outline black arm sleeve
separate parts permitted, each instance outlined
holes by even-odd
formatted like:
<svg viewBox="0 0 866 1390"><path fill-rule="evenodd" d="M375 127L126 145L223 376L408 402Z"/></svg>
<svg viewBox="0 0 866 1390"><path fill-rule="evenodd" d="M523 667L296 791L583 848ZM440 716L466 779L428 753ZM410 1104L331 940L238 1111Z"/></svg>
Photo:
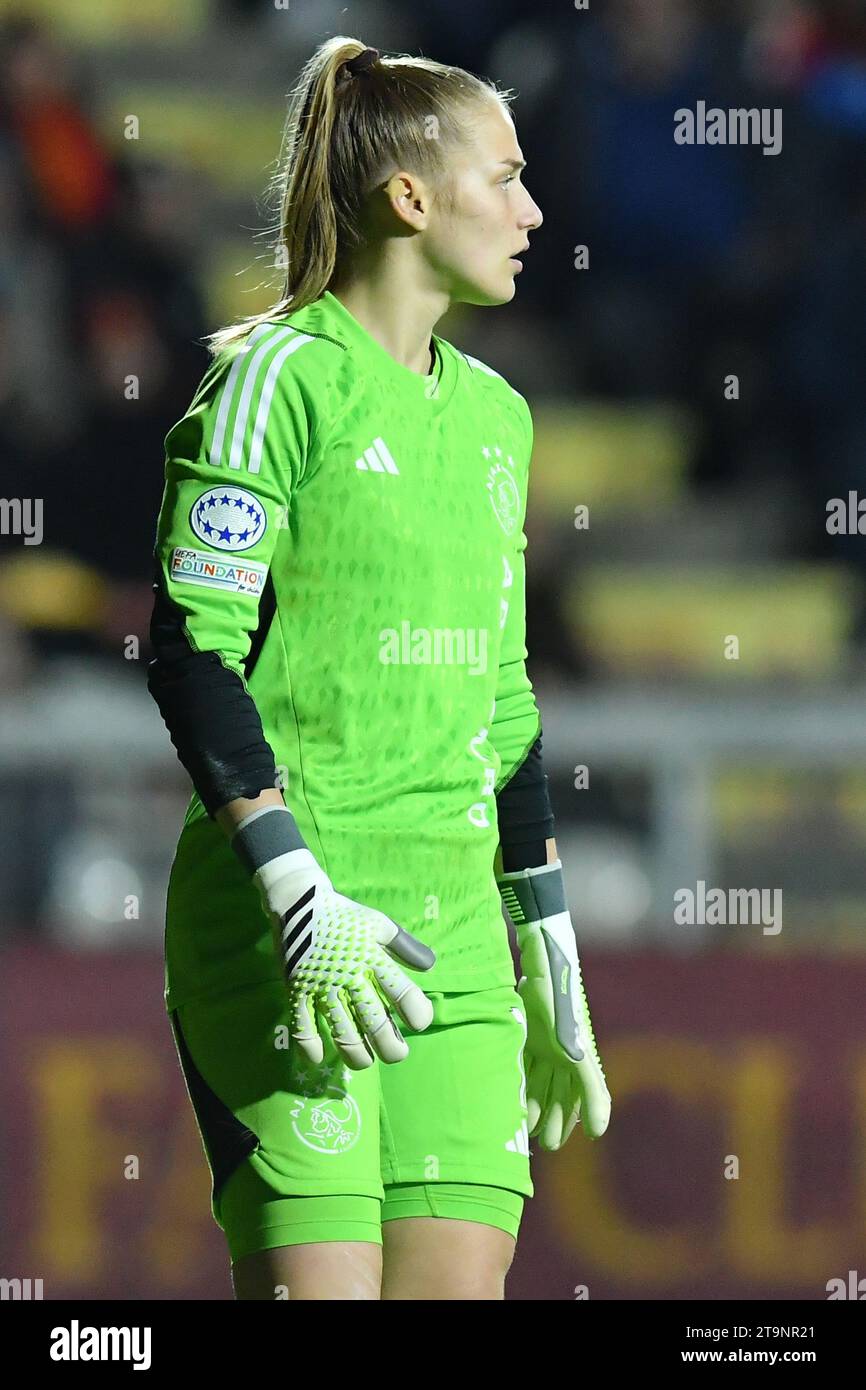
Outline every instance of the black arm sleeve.
<svg viewBox="0 0 866 1390"><path fill-rule="evenodd" d="M549 797L548 783L542 765L542 737L540 733L524 760L496 796L497 813L504 872L510 872L547 863L546 840L554 836L554 817Z"/></svg>
<svg viewBox="0 0 866 1390"><path fill-rule="evenodd" d="M184 614L168 595L158 569L154 586L155 600L149 633L155 656L148 669L148 689L157 704L179 758L211 818L223 806L237 797L256 798L264 788L276 786L277 777L274 754L266 741L257 707L237 673L224 665L217 652L195 650L184 628ZM259 626L245 669L248 676L260 648L264 625L269 623L273 612L263 594Z"/></svg>

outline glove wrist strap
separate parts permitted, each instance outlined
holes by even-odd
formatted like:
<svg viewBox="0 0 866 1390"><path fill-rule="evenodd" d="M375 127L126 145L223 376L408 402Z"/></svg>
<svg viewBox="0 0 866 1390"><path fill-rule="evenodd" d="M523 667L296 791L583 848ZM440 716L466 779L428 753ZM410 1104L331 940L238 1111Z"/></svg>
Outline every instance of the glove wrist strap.
<svg viewBox="0 0 866 1390"><path fill-rule="evenodd" d="M567 911L561 861L557 858L553 863L499 875L497 881L501 897L516 928L557 916Z"/></svg>
<svg viewBox="0 0 866 1390"><path fill-rule="evenodd" d="M277 859L300 850L309 852L291 812L287 807L269 806L252 813L241 821L232 835L231 846L249 874L253 876L266 865Z"/></svg>

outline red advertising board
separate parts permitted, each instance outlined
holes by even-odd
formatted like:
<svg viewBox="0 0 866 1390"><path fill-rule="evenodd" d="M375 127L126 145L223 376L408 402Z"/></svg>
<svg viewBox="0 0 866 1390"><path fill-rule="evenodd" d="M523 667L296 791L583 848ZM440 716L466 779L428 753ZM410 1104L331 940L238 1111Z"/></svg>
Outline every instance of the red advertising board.
<svg viewBox="0 0 866 1390"><path fill-rule="evenodd" d="M604 1063L614 1101L610 1131L599 1141L587 1141L578 1127L562 1153L550 1155L531 1142L536 1196L528 1203L507 1293L511 1299L826 1299L828 1281L866 1270L866 1049L863 1032L866 962L860 959L797 955L585 951L584 968ZM22 944L1 953L0 1278L41 1279L44 1298L231 1298L227 1254L209 1210L209 1177L162 1005L162 961L152 953L79 953Z"/></svg>

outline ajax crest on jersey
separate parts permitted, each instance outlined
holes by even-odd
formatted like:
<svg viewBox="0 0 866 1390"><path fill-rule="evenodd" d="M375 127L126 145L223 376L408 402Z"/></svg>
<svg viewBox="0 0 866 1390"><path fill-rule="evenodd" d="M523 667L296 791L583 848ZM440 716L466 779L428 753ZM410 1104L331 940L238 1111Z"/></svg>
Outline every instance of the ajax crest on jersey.
<svg viewBox="0 0 866 1390"><path fill-rule="evenodd" d="M231 486L217 486L209 489L198 497L191 508L189 521L192 531L198 539L217 550L237 552L246 550L257 544L265 533L267 522L264 506L254 494L245 489Z"/></svg>
<svg viewBox="0 0 866 1390"><path fill-rule="evenodd" d="M497 517L506 535L511 535L516 528L520 511L520 498L516 483L509 469L504 462L498 461L492 465L488 473L486 485Z"/></svg>

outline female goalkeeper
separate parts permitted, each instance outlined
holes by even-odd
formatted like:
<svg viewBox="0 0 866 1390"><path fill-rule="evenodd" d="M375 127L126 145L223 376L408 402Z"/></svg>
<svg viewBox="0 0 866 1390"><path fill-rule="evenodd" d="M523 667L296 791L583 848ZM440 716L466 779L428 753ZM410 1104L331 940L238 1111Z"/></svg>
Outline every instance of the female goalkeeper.
<svg viewBox="0 0 866 1390"><path fill-rule="evenodd" d="M539 712L526 674L523 525L533 425L526 402L500 375L431 331L453 302L498 306L511 300L528 233L543 217L519 178L523 163L505 93L460 69L406 56L386 59L357 41L337 36L314 52L291 99L277 181L284 294L270 311L210 336L213 359L187 413L166 435L166 484L158 526L150 688L194 787L169 882L166 937L166 1007L212 1176L212 1213L228 1239L236 1298L349 1299L501 1299L530 1182L528 1137L556 1150L580 1116L588 1136L603 1134L611 1107L587 1011L541 760ZM501 902L516 923L523 975L517 989Z"/></svg>

